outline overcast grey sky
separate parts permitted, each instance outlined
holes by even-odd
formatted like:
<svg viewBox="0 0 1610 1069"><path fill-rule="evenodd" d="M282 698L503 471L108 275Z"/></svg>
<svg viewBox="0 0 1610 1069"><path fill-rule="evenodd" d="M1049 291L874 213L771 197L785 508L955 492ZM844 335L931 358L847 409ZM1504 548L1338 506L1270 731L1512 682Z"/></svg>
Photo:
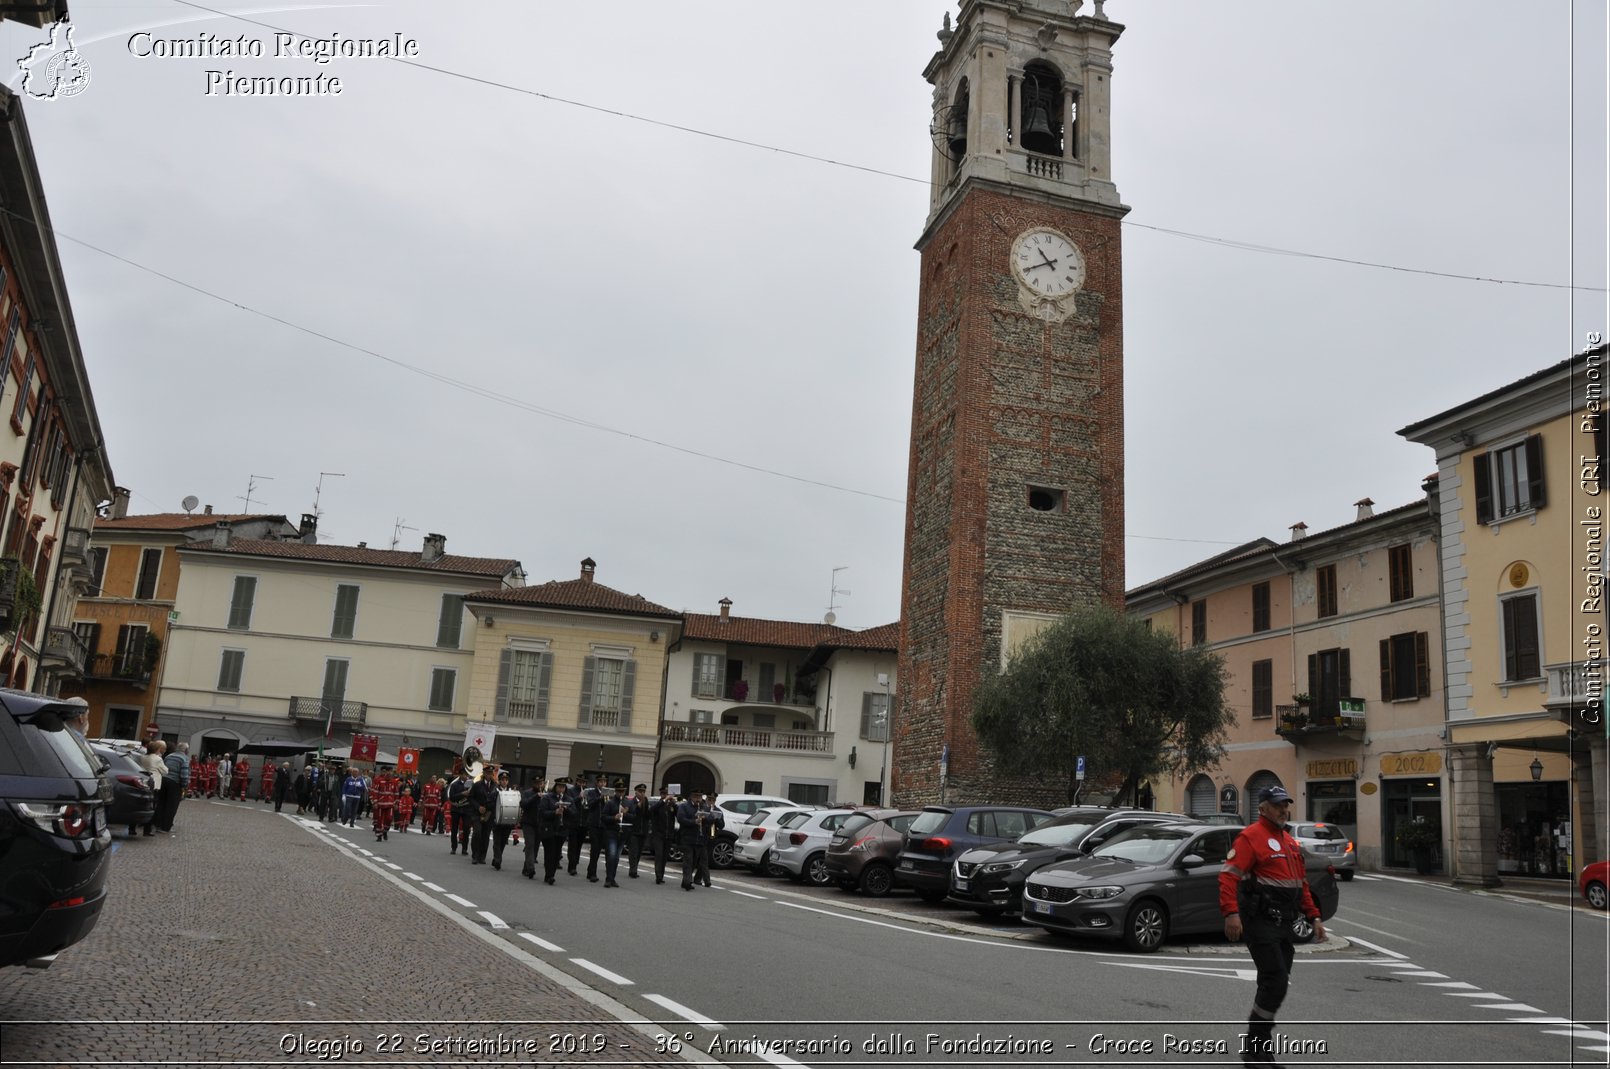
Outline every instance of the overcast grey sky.
<svg viewBox="0 0 1610 1069"><path fill-rule="evenodd" d="M418 545L426 531L446 534L450 552L521 558L534 582L575 577L582 556L597 558L599 581L679 609L709 612L727 595L740 615L813 620L826 611L837 566L839 622L865 628L898 617L920 229L927 209L929 88L920 76L951 0L516 2L208 5L252 20L217 17L173 0L72 0L76 42L92 71L86 92L26 106L112 464L138 512L176 511L185 495L236 512L255 473L254 508L300 515L325 471L321 532L340 543ZM1361 496L1386 509L1415 499L1434 458L1396 429L1566 357L1606 323L1605 6L1597 0L1347 2L1108 0L1107 16L1125 24L1113 77L1114 176L1124 200L1128 583L1132 587L1253 537L1348 523ZM275 28L318 37L413 37L420 49L411 62L274 58ZM208 95L207 71L341 78L340 96L269 98ZM264 58L141 58L136 33L261 39ZM1481 282L1256 251L1168 232L1426 271L1552 284L1557 288ZM20 57L38 35L6 22L0 45Z"/></svg>

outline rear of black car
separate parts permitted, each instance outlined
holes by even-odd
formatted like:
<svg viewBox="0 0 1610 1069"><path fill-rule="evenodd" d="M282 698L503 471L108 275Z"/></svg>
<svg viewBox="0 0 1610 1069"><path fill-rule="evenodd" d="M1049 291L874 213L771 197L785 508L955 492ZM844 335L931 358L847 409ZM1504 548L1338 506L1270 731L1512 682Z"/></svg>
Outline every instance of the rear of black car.
<svg viewBox="0 0 1610 1069"><path fill-rule="evenodd" d="M80 707L38 695L0 688L0 858L0 965L48 965L53 955L85 937L97 922L106 896L111 838L106 819L112 788L97 775L98 762L84 742L64 725L64 717L78 713Z"/></svg>

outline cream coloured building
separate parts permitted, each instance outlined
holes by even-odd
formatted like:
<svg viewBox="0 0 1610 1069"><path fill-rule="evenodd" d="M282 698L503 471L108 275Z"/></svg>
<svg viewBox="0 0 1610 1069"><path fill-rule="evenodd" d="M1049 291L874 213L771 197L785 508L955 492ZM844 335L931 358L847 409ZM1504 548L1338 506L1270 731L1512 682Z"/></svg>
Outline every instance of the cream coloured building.
<svg viewBox="0 0 1610 1069"><path fill-rule="evenodd" d="M857 631L830 625L733 616L730 599L721 599L718 614L686 614L682 640L671 652L657 781L719 793L768 794L810 804L876 804L888 794L889 710L894 697L898 624Z"/></svg>
<svg viewBox="0 0 1610 1069"><path fill-rule="evenodd" d="M1400 868L1415 860L1395 844L1395 833L1404 822L1418 817L1447 828L1447 776L1442 754L1442 675L1435 516L1436 482L1433 478L1422 501L1377 514L1369 500L1358 501L1355 522L1312 535L1299 523L1285 545L1261 538L1127 593L1127 610L1187 644L1204 645L1226 661L1227 701L1235 715L1223 759L1215 768L1189 769L1152 783L1155 808L1194 813L1228 812L1250 821L1258 789L1279 782L1297 799L1297 819L1326 821L1346 828L1364 869ZM1440 850L1432 864L1444 865Z"/></svg>
<svg viewBox="0 0 1610 1069"><path fill-rule="evenodd" d="M1447 753L1452 766L1458 881L1490 886L1506 875L1570 878L1588 861L1606 858L1606 761L1603 526L1607 507L1603 477L1606 347L1602 342L1576 356L1406 427L1398 433L1435 451L1441 487L1439 522L1447 675Z"/></svg>
<svg viewBox="0 0 1610 1069"><path fill-rule="evenodd" d="M302 539L243 539L233 537L228 522L217 522L211 539L179 547L181 570L155 715L164 736L189 741L194 755L233 751L243 742L275 738L318 742L329 731L335 746L347 746L355 733L379 735L382 753L404 745L423 749L421 767L427 773L443 772L462 750L476 634L463 602L471 592L522 586L524 578L518 560L449 555L442 535L428 535L417 552L319 544L310 518L305 518Z"/></svg>
<svg viewBox="0 0 1610 1069"><path fill-rule="evenodd" d="M548 779L603 773L612 782L649 783L653 776L667 650L680 637L681 613L595 582L596 561L587 558L577 579L476 591L464 600L474 624L465 646L474 652L465 706L470 722L488 725L493 740L488 759L509 770L516 785L526 785L539 776Z"/></svg>

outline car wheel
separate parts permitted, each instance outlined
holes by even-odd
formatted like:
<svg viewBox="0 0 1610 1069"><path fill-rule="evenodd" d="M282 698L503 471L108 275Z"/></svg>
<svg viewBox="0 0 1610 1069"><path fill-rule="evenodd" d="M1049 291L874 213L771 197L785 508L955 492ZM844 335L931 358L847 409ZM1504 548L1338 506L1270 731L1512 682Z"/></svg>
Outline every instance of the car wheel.
<svg viewBox="0 0 1610 1069"><path fill-rule="evenodd" d="M1351 870L1339 870L1337 873L1339 879L1345 882L1353 879L1355 873Z"/></svg>
<svg viewBox="0 0 1610 1069"><path fill-rule="evenodd" d="M763 856L760 864L759 869L763 874L773 877L785 877L789 875L786 869L772 861L770 852Z"/></svg>
<svg viewBox="0 0 1610 1069"><path fill-rule="evenodd" d="M712 847L710 861L711 867L718 869L729 869L734 865L733 843L719 839Z"/></svg>
<svg viewBox="0 0 1610 1069"><path fill-rule="evenodd" d="M819 853L808 858L802 868L804 880L813 886L824 886L831 882L831 876L827 868L824 854Z"/></svg>
<svg viewBox="0 0 1610 1069"><path fill-rule="evenodd" d="M667 853L668 861L672 863L681 863L683 855L681 847L673 844L669 846Z"/></svg>
<svg viewBox="0 0 1610 1069"><path fill-rule="evenodd" d="M1592 881L1586 889L1586 899L1593 908L1604 911L1610 903L1610 895L1607 891L1606 885L1597 881Z"/></svg>
<svg viewBox="0 0 1610 1069"><path fill-rule="evenodd" d="M1126 915L1123 937L1125 944L1132 950L1142 953L1155 952L1167 938L1169 923L1167 911L1163 904L1153 899L1148 899L1135 904Z"/></svg>
<svg viewBox="0 0 1610 1069"><path fill-rule="evenodd" d="M1307 916L1299 914L1291 924L1291 928L1294 941L1298 943L1306 943L1311 941L1314 933L1312 922Z"/></svg>
<svg viewBox="0 0 1610 1069"><path fill-rule="evenodd" d="M917 895L923 902L931 904L936 904L943 901L948 895L948 890L942 889L917 889Z"/></svg>
<svg viewBox="0 0 1610 1069"><path fill-rule="evenodd" d="M893 873L887 865L872 863L864 867L859 880L859 887L862 892L873 897L887 896L893 885Z"/></svg>

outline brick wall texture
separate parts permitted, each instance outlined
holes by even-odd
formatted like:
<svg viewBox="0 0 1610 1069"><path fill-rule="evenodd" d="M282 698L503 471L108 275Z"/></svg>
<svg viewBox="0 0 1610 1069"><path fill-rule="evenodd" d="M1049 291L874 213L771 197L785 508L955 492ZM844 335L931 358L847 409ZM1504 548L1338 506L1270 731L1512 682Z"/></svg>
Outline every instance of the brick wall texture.
<svg viewBox="0 0 1610 1069"><path fill-rule="evenodd" d="M1058 613L1099 601L1121 608L1124 588L1122 323L1119 219L1069 204L1047 203L971 185L923 248L905 545L899 700L895 724L893 797L900 805L982 802L1066 804L1066 775L1041 783L1009 780L996 774L971 729L972 699L982 675L1000 665L1003 611ZM1052 226L1076 241L1086 259L1087 275L1073 314L1059 324L1046 323L1023 309L1007 260L1014 237L1033 226ZM1027 504L1031 485L1065 492L1065 508L1042 513ZM948 776L941 795L940 754L949 746Z"/></svg>

